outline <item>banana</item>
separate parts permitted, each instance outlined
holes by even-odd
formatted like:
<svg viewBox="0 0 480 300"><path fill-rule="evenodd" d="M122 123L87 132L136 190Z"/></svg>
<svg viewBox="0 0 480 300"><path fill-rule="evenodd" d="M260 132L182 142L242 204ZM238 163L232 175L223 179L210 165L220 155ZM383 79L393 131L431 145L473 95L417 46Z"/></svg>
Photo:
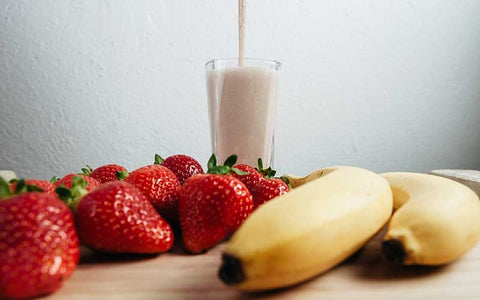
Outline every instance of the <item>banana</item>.
<svg viewBox="0 0 480 300"><path fill-rule="evenodd" d="M333 167L314 172L316 178L263 205L252 214L236 232L227 243L222 258L222 264L219 270L219 276L226 284L238 289L254 291L278 288L296 284L328 270L353 254L375 235L388 220L392 212L392 194L387 181L379 175L363 169L351 167Z"/></svg>
<svg viewBox="0 0 480 300"><path fill-rule="evenodd" d="M393 192L395 212L392 217L383 244L383 249L387 258L394 263L410 265L438 265L450 262L460 257L472 248L480 238L480 202L478 196L469 188L452 180L436 176L416 173L386 173L382 176L390 183Z"/></svg>
<svg viewBox="0 0 480 300"><path fill-rule="evenodd" d="M442 169L438 170L432 170L430 173L433 175L439 176L454 180L467 186L479 195L480 195L480 171L476 170L455 170Z"/></svg>

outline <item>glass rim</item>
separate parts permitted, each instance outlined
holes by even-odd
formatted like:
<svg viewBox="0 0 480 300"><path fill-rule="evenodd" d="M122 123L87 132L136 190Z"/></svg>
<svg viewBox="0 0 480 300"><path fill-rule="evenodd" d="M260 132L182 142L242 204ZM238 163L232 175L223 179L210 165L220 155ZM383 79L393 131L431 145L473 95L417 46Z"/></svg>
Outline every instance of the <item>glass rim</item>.
<svg viewBox="0 0 480 300"><path fill-rule="evenodd" d="M244 58L244 61L248 61L252 62L263 63L273 64L275 68L275 69L279 70L281 68L282 64L280 61L271 59L255 58ZM238 58L216 58L208 60L205 64L205 68L212 64L216 62L228 62L237 61L240 59Z"/></svg>

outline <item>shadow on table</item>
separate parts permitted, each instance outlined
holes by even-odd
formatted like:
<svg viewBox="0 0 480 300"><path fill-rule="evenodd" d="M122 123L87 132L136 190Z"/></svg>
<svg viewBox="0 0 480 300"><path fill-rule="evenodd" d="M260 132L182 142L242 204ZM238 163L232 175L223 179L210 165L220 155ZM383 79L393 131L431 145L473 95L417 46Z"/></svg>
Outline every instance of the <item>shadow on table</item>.
<svg viewBox="0 0 480 300"><path fill-rule="evenodd" d="M410 266L394 265L387 261L382 252L382 238L385 232L381 231L370 243L366 245L362 254L357 257L353 257L346 261L346 263L352 264L356 267L351 268L355 279L364 280L389 281L389 280L410 279L421 277L431 276L442 273L448 269L450 265L436 266Z"/></svg>
<svg viewBox="0 0 480 300"><path fill-rule="evenodd" d="M105 253L94 251L86 247L81 246L81 251L80 264L95 264L104 263L127 262L132 262L153 259L166 254L163 253L153 254L123 254ZM176 255L180 255L191 256L195 254L187 252L183 244L181 233L178 229L174 231L175 237L174 244L170 250L165 253Z"/></svg>
<svg viewBox="0 0 480 300"><path fill-rule="evenodd" d="M346 260L326 273L325 276L330 272L344 272L346 276L352 276L355 280L366 281L375 281L380 282L394 280L407 280L438 275L446 271L450 265L440 266L407 266L393 265L387 261L382 252L381 241L385 232L382 230L374 239ZM263 292L250 293L240 292L234 299L271 299L281 296L288 298L290 293L295 293L296 296L299 290L305 288L305 290L313 289L318 291L322 289L321 281L323 275L320 275L303 282L289 287ZM348 267L348 272L340 269Z"/></svg>
<svg viewBox="0 0 480 300"><path fill-rule="evenodd" d="M94 251L84 247L81 247L81 251L80 264L100 264L105 263L128 262L133 262L146 260L155 258L162 254L121 254L103 253Z"/></svg>

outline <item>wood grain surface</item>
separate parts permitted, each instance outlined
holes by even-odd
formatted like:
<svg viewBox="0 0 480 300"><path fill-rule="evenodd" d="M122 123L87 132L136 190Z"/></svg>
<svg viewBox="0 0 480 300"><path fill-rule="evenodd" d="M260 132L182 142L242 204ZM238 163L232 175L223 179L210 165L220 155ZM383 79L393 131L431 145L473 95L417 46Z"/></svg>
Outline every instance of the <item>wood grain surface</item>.
<svg viewBox="0 0 480 300"><path fill-rule="evenodd" d="M379 234L363 249L341 265L307 282L290 288L266 293L248 294L233 290L224 285L217 277L217 270L219 266L222 244L204 254L198 255L187 255L177 245L172 252L155 256L102 256L84 248L80 264L75 272L60 291L46 298L50 300L67 299L77 300L132 299L139 300L182 299L306 299L349 300L353 299L372 300L416 299L429 300L452 299L480 299L480 243L460 260L446 266L438 267L412 267L392 266L381 256L381 234Z"/></svg>

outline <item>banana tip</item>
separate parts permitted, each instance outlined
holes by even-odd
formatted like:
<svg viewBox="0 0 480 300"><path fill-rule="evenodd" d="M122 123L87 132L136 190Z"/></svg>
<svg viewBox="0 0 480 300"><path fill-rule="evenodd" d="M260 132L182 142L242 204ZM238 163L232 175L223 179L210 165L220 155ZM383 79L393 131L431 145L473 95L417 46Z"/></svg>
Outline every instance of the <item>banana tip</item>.
<svg viewBox="0 0 480 300"><path fill-rule="evenodd" d="M245 281L246 277L245 273L243 269L241 261L236 257L229 254L222 254L222 263L218 273L218 275L223 282L228 285L233 285L238 284Z"/></svg>
<svg viewBox="0 0 480 300"><path fill-rule="evenodd" d="M401 241L394 239L390 240L386 240L382 242L382 246L383 252L388 260L392 263L395 264L403 264L406 258L407 254L403 245Z"/></svg>

